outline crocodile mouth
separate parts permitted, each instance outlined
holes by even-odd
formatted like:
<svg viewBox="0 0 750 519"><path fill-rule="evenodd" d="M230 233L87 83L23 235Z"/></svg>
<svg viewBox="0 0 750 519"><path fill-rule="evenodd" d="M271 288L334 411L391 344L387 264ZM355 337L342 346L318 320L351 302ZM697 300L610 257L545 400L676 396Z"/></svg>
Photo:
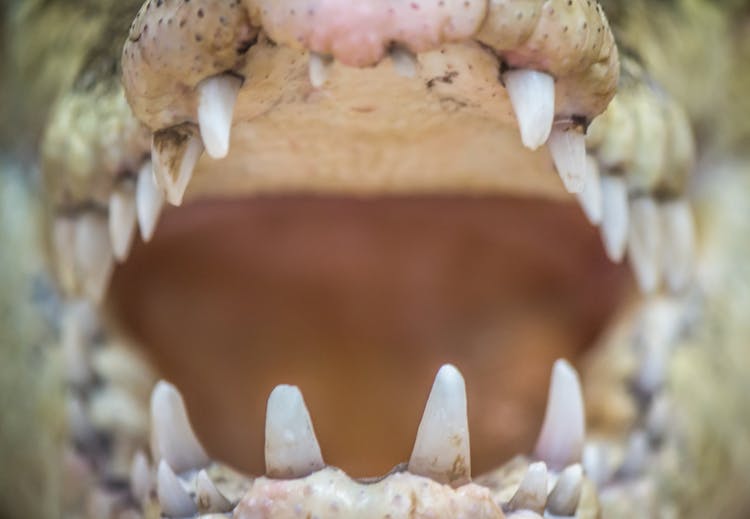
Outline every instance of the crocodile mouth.
<svg viewBox="0 0 750 519"><path fill-rule="evenodd" d="M534 2L510 7L503 2L418 2L395 15L375 2L367 9L317 3L300 22L301 2L146 2L134 21L122 55L124 96L114 102L127 116L109 175L51 182L51 196L60 209L53 234L59 283L70 295L95 300L109 332L136 344L184 395L193 428L210 455L244 472L271 475L266 400L276 384L295 383L304 392L326 462L358 477L382 474L409 457L429 381L438 373L433 393L453 375L439 367L447 362L459 368L466 380L472 461L457 476L424 472L412 460L409 471L462 489L473 473L483 473L534 447L545 414L549 375L556 358L580 362L640 297L638 291L682 293L689 286L693 257L692 219L685 192L693 145L680 109L646 79L636 62L624 58L622 72L607 21L596 2ZM231 509L222 496L202 508L201 477L191 472L208 464L203 451L184 466L157 470L137 455L131 493L147 511L154 502L167 517ZM565 516L579 512L580 473L574 507L555 505L544 478L543 502L525 495L538 479L539 464L525 462L501 478L493 506L523 517L522 508ZM45 139L47 170L71 161L64 116ZM546 460L538 443L535 454L548 464L560 486L580 468L580 453ZM656 387L648 379L626 398L644 415L649 412ZM620 471L607 469L599 484L635 471L625 458ZM260 505L248 497L234 511L254 518ZM152 460L173 462L152 436ZM285 502L275 488L257 490L267 500ZM148 471L157 471L158 484L143 492ZM192 488L190 505L175 489ZM294 469L288 476L328 477ZM627 251L632 270L620 264ZM312 479L311 489L330 484ZM87 137L97 142L98 126Z"/></svg>

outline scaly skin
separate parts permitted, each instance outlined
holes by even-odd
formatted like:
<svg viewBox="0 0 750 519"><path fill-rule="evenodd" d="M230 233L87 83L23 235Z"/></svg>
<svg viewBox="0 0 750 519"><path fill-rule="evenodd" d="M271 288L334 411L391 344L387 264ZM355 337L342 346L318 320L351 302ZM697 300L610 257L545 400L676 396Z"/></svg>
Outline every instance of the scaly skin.
<svg viewBox="0 0 750 519"><path fill-rule="evenodd" d="M209 68L183 69L181 60L167 60L176 68L168 74L152 74L146 82L128 70L129 45L148 43L138 22L125 49L125 86L134 114L129 111L119 79L119 53L140 2L74 2L26 1L3 30L9 74L3 78L2 105L17 114L19 126L3 124L3 152L23 164L24 174L14 165L2 165L2 297L2 343L6 345L0 388L5 401L0 453L5 467L0 484L0 510L12 517L54 517L58 514L62 483L59 471L63 447L60 423L63 403L57 399L61 378L52 327L43 317L47 307L32 295L52 283L40 258L57 261L44 239L50 212L63 211L73 214L105 202L113 181L136 169L148 152L149 132L195 119L194 86L210 73L274 70L272 64L300 58L302 48L333 55L342 62L359 66L377 63L392 40L420 53L445 45L461 62L474 60L482 51L453 45L472 33L510 66L534 66L571 80L569 89L563 80L559 117L583 116L588 121L607 107L616 80L614 54L606 52L601 71L591 65L601 61L594 52L583 67L565 60L571 51L537 50L536 17L550 14L534 9L538 2L518 2L529 25L515 24L510 32L481 23L488 14L475 7L465 24L454 24L453 31L401 40L389 33L364 53L350 56L334 30L316 35L272 12L261 13L263 2L245 2L248 14L231 20L237 23L226 37L226 61L203 62ZM631 188L669 198L691 189L698 203L701 238L699 287L690 292L684 313L698 316L676 342L681 346L670 359L664 393L677 417L666 429L658 460L639 478L619 477L603 500L604 517L632 517L634 505L643 506L641 516L740 517L748 502L744 475L750 456L744 437L750 428L742 417L750 416L744 393L746 339L750 334L744 315L750 273L744 268L750 187L745 176L750 167L742 147L750 134L744 90L750 71L743 63L750 53L747 13L741 2L676 1L665 3L604 1L620 43L635 50L647 74L656 79L675 100L663 102L645 75L624 68L621 93L598 123L605 128L598 137L593 126L589 146L615 170L629 161L655 159L658 163L633 168ZM613 437L642 426L642 410L630 391L635 369L629 340L613 339L594 354L589 381L590 419L596 430ZM693 186L686 182L691 154L678 145L665 152L651 139L625 147L618 125L606 121L616 109L636 114L642 105L662 108L666 116L657 119L656 141L678 142L683 110L688 114L703 162ZM236 50L252 42L261 24L276 41L294 48L275 50L262 42L238 60ZM205 162L197 176L196 191L209 192L211 166ZM565 15L594 31L598 11ZM564 39L566 23L557 23L553 42L577 45ZM504 188L484 179L473 187L478 191ZM93 106L96 117L81 117L75 107ZM45 183L32 177L30 164L40 164ZM626 333L638 330L638 320L624 317ZM624 156L613 158L605 152L607 141ZM372 72L377 81L387 81L382 65ZM639 481L646 481L645 499L634 490ZM488 11L505 9L510 2L493 2ZM303 83L305 66L296 71L297 89ZM366 189L383 189L383 182L376 177ZM281 187L300 185L301 179L293 176ZM420 183L408 183L393 190L413 190ZM74 39L61 29L75 25ZM263 106L247 109L248 114L263 113ZM248 86L261 89L247 73ZM73 471L82 468L69 456ZM357 179L344 189L356 191ZM311 188L330 187L325 180ZM467 187L449 183L448 189ZM585 10L584 1L574 7Z"/></svg>

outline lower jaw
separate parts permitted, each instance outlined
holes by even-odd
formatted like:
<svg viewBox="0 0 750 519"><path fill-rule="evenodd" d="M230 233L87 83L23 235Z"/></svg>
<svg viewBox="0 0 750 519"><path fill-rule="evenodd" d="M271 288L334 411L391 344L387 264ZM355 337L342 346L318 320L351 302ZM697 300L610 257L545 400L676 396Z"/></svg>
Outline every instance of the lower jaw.
<svg viewBox="0 0 750 519"><path fill-rule="evenodd" d="M249 473L263 473L263 429L266 397L277 383L299 384L313 416L327 463L341 467L354 476L378 476L408 457L431 378L443 362L458 365L467 380L474 474L499 466L517 452L530 452L543 417L551 365L557 357L579 361L609 323L611 316L634 289L628 271L606 259L597 230L588 224L577 203L501 196L367 198L285 196L281 197L197 201L166 212L151 243L137 247L115 273L109 293L109 307L120 328L145 348L162 374L181 388L199 436L211 454Z"/></svg>

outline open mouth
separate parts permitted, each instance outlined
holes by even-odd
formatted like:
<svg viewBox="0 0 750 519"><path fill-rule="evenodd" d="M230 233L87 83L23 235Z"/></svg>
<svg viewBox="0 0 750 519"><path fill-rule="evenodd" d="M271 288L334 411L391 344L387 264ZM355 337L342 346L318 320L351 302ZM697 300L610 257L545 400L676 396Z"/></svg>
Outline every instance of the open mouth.
<svg viewBox="0 0 750 519"><path fill-rule="evenodd" d="M685 191L693 154L690 130L681 109L648 80L632 57L619 58L604 14L596 2L368 2L358 6L325 2L225 2L147 1L134 20L122 54L123 86L101 92L117 137L83 130L93 157L81 175L49 182L58 213L52 234L56 271L64 292L96 303L96 334L87 325L89 303L71 304L68 349L78 367L87 337L98 341L101 333L134 343L184 395L197 444L174 386L160 382L151 397L151 455L139 451L148 421L130 389L113 390L95 403L89 386L132 386L133 366L112 367L108 382L87 372L73 379L79 450L121 460L101 464L114 482L129 477L129 488L105 487L106 509L178 517L232 512L238 517L337 516L406 516L417 506L419 517L598 516L595 483L616 502L627 482L644 472L643 452L655 444L645 423L658 409L662 373L637 366L591 382L625 393L625 418L594 394L592 416L643 426L632 438L614 434L583 445L583 410L577 373L562 358L577 364L610 335L614 322L634 320L641 293L684 293L690 285L694 250L692 218ZM45 139L47 168L70 164L70 129L62 115ZM643 313L676 328L673 301L666 296ZM107 441L85 427L92 419L76 406L96 410ZM227 474L226 466L266 479ZM377 483L350 480L383 475Z"/></svg>

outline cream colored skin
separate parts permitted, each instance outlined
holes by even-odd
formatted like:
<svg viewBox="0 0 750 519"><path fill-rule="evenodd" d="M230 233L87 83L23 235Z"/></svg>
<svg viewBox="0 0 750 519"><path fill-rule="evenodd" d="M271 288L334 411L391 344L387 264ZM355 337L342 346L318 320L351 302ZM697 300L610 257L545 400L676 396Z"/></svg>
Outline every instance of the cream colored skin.
<svg viewBox="0 0 750 519"><path fill-rule="evenodd" d="M749 275L744 266L748 204L747 165L737 144L748 132L741 114L742 98L700 95L706 91L719 91L724 81L731 92L749 76L743 67L728 80L732 66L740 67L743 45L731 45L728 35L733 6L684 1L655 6L646 2L630 2L616 18L623 39L642 53L647 69L663 83L687 111L697 131L702 156L710 158L702 163L691 192L697 202L701 242L698 287L689 294L691 326L671 360L666 394L676 412L659 459L648 470L654 484L644 500L625 489L605 503L605 517L632 517L634 505L644 506L642 515L673 512L679 517L740 517L747 498L744 475L750 456L746 440L748 426L741 418L750 415L743 389L747 354L744 338L750 336L743 309L747 308ZM113 176L144 157L126 151L119 157L102 157L103 142L99 119L73 121L75 130L59 125L83 143L78 154L63 154L70 142L55 143L58 119L80 91L70 87L87 54L85 50L100 38L116 12L101 8L80 16L88 7L53 4L36 12L29 3L29 18L12 40L22 62L45 63L41 35L55 33L45 29L83 19L76 46L55 48L69 65L51 73L55 79L28 83L41 91L35 99L49 99L57 86L64 92L50 119L34 115L29 126L38 141L40 125L48 130L40 162L48 182L43 187L12 165L2 166L2 267L3 344L7 344L0 394L32 405L3 408L2 443L13 447L0 449L5 468L0 485L0 505L12 516L53 516L62 493L56 451L61 444L61 403L50 386L57 387L59 358L51 346L55 333L44 319L45 304L18 305L19 295L27 300L47 269L38 258L49 257L43 237L47 208L39 202L39 192L52 209L77 207L82 201L104 199ZM625 385L638 363L630 357L630 343L613 338L589 380L605 380L586 395L592 398L592 422L611 437L629 430L640 418ZM545 153L532 154L521 150L507 109L496 108L490 95L480 107L500 112L491 128L480 128L474 113L462 114L455 122L477 130L471 141L494 143L495 138L514 142L498 152L500 157L519 154L519 162L552 172ZM279 155L264 158L266 184L245 185L240 178L222 181L205 158L200 164L189 195L209 191L209 183L226 193L235 186L250 191L285 189L309 181L294 164L287 168L290 177L271 183ZM148 132L130 120L114 84L106 74L95 81L92 102L98 100L115 115L112 120L135 150L147 150ZM446 171L446 183L436 190L513 190L563 196L557 184L541 178L525 185L513 180L495 180L486 165L479 164L469 185L462 185ZM251 51L256 61L247 65L272 74L291 70L290 92L304 95L305 64L300 50L259 48ZM368 101L373 97L354 73L337 65L329 79L338 101ZM376 174L370 179L354 178L340 189L428 190L435 178L384 179ZM364 72L376 81L410 92L413 88L393 77L386 62ZM251 121L263 108L253 105L253 77L250 73L237 116ZM470 45L448 44L459 63L480 63L488 58ZM440 83L444 98L472 94L477 85ZM691 67L675 72L673 58L712 68L716 73L689 74ZM420 74L431 66L442 71L447 64L428 52L420 55ZM337 180L313 177L312 189L335 189ZM683 180L667 183L670 194L681 193L687 184ZM610 415L597 413L596 396L601 396ZM639 322L625 318L624 329L633 331ZM617 142L617 132L607 127L603 136ZM231 147L244 144L240 126ZM44 103L32 104L29 114L43 112ZM479 67L478 75L496 66L496 62ZM326 145L323 140L310 153L317 155ZM748 41L747 31L739 33L740 43ZM438 136L449 141L457 137L449 133ZM716 38L716 45L704 44L707 37ZM649 181L644 183L650 190L660 183ZM35 346L40 344L43 354L37 358ZM683 41L697 43L685 50ZM724 106L726 99L741 104ZM110 104L105 93L114 91ZM337 84L347 85L337 94ZM601 142L590 145L601 151ZM660 178L671 178L666 169ZM611 369L617 377L604 376ZM410 94L421 99L422 91Z"/></svg>

